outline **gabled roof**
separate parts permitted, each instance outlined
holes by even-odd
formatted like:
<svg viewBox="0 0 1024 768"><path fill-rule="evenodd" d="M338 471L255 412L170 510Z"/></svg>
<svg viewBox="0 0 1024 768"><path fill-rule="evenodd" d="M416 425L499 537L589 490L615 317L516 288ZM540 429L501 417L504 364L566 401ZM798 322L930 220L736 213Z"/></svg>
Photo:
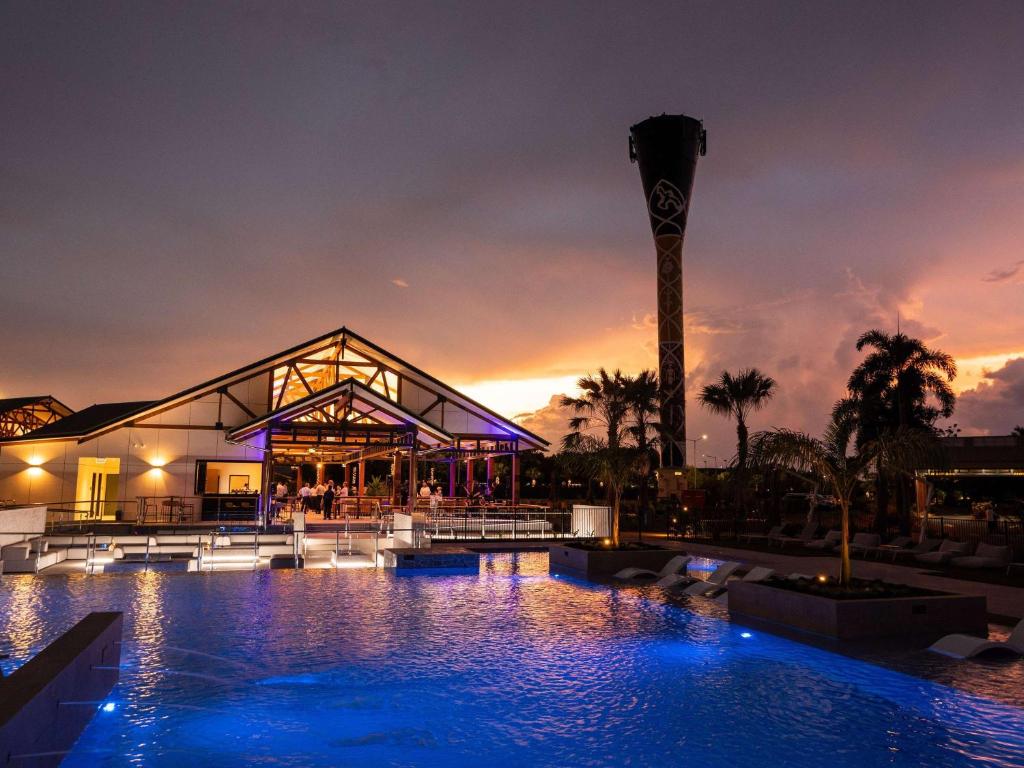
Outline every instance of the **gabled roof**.
<svg viewBox="0 0 1024 768"><path fill-rule="evenodd" d="M73 410L51 395L34 396L0 399L0 441L21 437L58 421L73 413Z"/></svg>
<svg viewBox="0 0 1024 768"><path fill-rule="evenodd" d="M346 335L350 346L360 351L364 350L374 356L385 359L397 370L414 380L419 379L439 389L445 390L447 399L472 411L476 411L490 420L499 422L501 427L513 435L525 438L539 447L545 447L549 445L548 441L463 394L455 390L429 374L396 356L379 346L350 330L344 327L339 331Z"/></svg>
<svg viewBox="0 0 1024 768"><path fill-rule="evenodd" d="M109 431L246 380L268 369L282 365L302 354L307 354L329 343L336 343L380 360L411 380L425 385L442 393L445 400L476 414L508 434L525 440L528 447L546 447L549 442L463 394L343 326L340 328L179 392L160 400L134 403L110 404L106 406L126 406L120 415L96 424L89 429L66 437L76 437L81 440L94 438ZM429 423L424 413L416 418ZM57 439L56 435L48 435L53 439ZM433 429L441 428L434 423ZM391 399L391 405L398 405Z"/></svg>
<svg viewBox="0 0 1024 768"><path fill-rule="evenodd" d="M39 396L32 396L0 399L0 413L24 407L41 403L55 403L62 406L70 412L71 410L50 395L41 395Z"/></svg>
<svg viewBox="0 0 1024 768"><path fill-rule="evenodd" d="M138 401L134 402L95 404L19 437L9 438L3 442L23 442L80 438L120 420L126 415L137 411L151 405L151 401Z"/></svg>
<svg viewBox="0 0 1024 768"><path fill-rule="evenodd" d="M353 378L348 378L334 385L295 401L233 429L228 434L231 439L244 439L265 428L268 424L286 422L314 412L318 406L346 397L367 404L380 415L379 422L389 424L406 424L413 425L433 442L453 440L454 436L426 421L418 415L381 395Z"/></svg>

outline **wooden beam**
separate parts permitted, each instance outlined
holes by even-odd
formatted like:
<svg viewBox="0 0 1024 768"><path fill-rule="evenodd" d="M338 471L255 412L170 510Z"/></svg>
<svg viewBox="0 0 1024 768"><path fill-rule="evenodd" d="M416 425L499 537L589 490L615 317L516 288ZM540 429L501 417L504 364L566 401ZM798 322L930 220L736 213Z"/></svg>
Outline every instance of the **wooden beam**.
<svg viewBox="0 0 1024 768"><path fill-rule="evenodd" d="M257 414L255 413L230 392L226 387L219 391L225 395L238 407L251 418L257 418Z"/></svg>

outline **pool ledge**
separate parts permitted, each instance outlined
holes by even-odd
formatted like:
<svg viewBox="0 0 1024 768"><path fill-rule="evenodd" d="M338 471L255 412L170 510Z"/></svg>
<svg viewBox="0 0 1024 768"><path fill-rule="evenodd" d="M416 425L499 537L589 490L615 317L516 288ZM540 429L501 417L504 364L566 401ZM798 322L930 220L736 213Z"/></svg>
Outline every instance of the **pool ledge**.
<svg viewBox="0 0 1024 768"><path fill-rule="evenodd" d="M8 677L0 679L0 765L25 766L55 766L59 764L118 680L123 618L121 612L93 612L87 616Z"/></svg>

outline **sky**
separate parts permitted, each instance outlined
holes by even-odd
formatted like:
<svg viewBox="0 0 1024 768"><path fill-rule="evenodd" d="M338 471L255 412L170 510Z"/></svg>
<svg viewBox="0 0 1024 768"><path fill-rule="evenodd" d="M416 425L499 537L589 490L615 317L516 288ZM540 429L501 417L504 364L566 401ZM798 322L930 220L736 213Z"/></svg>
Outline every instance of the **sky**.
<svg viewBox="0 0 1024 768"><path fill-rule="evenodd" d="M0 396L51 393L77 409L96 402L158 398L344 324L550 438L565 431L558 397L600 366L632 372L656 365L654 251L637 170L627 159L628 126L652 114L681 112L705 120L709 153L699 161L684 252L689 434L709 434L698 450L723 461L734 452L733 425L699 411L691 395L723 370L754 365L779 381L778 396L751 424L819 430L859 358L853 342L863 330L900 328L953 355L959 362L957 423L963 434L1004 434L1024 420L1024 9L1019 2L675 2L658 3L3 3L0 14Z"/></svg>

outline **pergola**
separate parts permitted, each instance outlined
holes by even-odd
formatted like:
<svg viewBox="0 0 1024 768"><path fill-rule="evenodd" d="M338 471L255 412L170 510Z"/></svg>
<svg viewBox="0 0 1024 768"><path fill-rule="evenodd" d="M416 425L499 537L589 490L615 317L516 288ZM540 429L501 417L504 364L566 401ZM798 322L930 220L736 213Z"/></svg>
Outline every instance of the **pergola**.
<svg viewBox="0 0 1024 768"><path fill-rule="evenodd" d="M272 409L261 416L250 412L251 420L227 432L230 441L253 445L266 453L264 482L269 484L273 461L335 463L356 468L358 492L362 495L366 461L386 459L393 461L394 495L404 480L410 490L408 504L413 505L418 462L427 461L449 464L449 496L455 496L457 467L465 462L467 477L472 477L474 460L486 461L490 475L495 457L510 456L512 464L511 502L518 503L518 452L546 446L546 442L345 328L337 333L268 366L271 374L269 399Z"/></svg>

